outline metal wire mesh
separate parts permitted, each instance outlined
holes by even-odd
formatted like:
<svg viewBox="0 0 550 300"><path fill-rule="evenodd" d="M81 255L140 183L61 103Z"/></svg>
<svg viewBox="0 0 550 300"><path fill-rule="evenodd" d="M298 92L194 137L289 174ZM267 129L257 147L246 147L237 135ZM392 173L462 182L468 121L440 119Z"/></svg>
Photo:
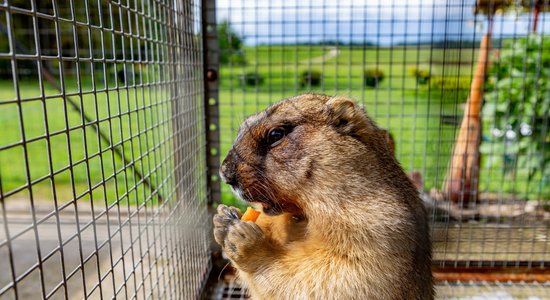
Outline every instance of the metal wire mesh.
<svg viewBox="0 0 550 300"><path fill-rule="evenodd" d="M0 299L153 298L191 299L199 296L210 266L206 218L205 135L203 116L203 73L200 1L160 1L144 0L94 1L36 1L2 0L0 4L0 220Z"/></svg>
<svg viewBox="0 0 550 300"><path fill-rule="evenodd" d="M220 123L222 156L228 151L245 116L261 111L268 105L284 98L311 91L329 94L349 95L365 105L366 111L381 126L388 129L395 140L396 156L422 193L431 213L435 265L439 267L525 267L529 270L544 269L549 265L549 163L548 74L547 56L549 44L548 2L543 1L278 1L218 1L217 13L220 44ZM465 199L471 188L460 178L454 178L461 186L458 203L446 199L444 188L468 101L475 90L471 87L479 62L481 41L489 30L492 42L485 77L480 138L481 145L474 171L479 175L473 184L479 186L467 204ZM222 203L240 205L227 188L223 186ZM537 145L524 152L526 144Z"/></svg>

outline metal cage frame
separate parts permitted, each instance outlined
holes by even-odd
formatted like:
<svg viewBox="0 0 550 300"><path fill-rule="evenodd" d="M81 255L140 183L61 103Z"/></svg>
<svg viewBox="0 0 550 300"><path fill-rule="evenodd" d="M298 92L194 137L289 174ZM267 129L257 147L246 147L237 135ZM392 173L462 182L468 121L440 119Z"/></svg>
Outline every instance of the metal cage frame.
<svg viewBox="0 0 550 300"><path fill-rule="evenodd" d="M0 0L0 270L0 299L142 298L246 298L246 291L239 286L211 237L210 214L217 203L235 204L226 186L221 185L218 173L222 155L229 149L243 118L282 98L308 91L349 95L365 106L369 115L393 134L398 159L417 185L430 213L434 246L434 271L440 297L455 299L500 290L515 296L550 294L549 214L541 192L528 202L509 195L502 186L529 188L529 184L512 185L492 168L487 174L499 178L482 183L489 188L470 187L458 172L459 200L453 203L442 186L460 130L460 119L468 121L461 107L476 89L470 87L476 64L489 67L488 60L475 60L484 33L451 28L470 21L474 27L485 24L497 35L503 31L494 15L515 3L525 12L535 12L524 21L546 36L548 1L486 1L406 2L305 1L125 0L44 1ZM495 50L515 54L503 46L523 39L515 28L510 37L493 37ZM419 81L406 68L427 71L440 85ZM383 70L385 78L367 84L368 69ZM243 39L237 48L221 48L220 39ZM497 142L491 141L490 157L497 156ZM512 171L518 171L518 157L512 157ZM470 145L480 146L482 133ZM535 73L542 74L540 60ZM476 173L471 182L481 182ZM467 14L472 7L479 15ZM479 152L470 158L479 160Z"/></svg>

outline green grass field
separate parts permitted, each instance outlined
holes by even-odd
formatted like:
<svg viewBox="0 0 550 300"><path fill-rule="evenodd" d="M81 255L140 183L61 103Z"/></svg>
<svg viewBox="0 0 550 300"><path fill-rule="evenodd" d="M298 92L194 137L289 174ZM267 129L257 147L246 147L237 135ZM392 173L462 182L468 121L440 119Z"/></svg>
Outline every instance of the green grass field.
<svg viewBox="0 0 550 300"><path fill-rule="evenodd" d="M5 104L10 100L15 99L16 94L11 81L1 81L0 88L0 101L1 146L12 145L24 140L29 141L25 146L19 145L0 150L0 168L3 192L7 193L23 187L29 182L39 182L31 187L36 200L53 200L52 178L47 175L54 173L53 180L55 188L56 199L62 203L75 198L91 199L95 201L113 203L118 199L122 202L135 203L146 198L150 194L140 185L133 189L138 180L133 171L133 166L145 174L151 173L151 181L158 184L168 173L170 161L165 159L171 146L170 142L160 142L171 135L171 124L163 121L169 118L169 105L166 101L166 95L162 95L162 90L132 89L106 92L90 93L92 86L90 82L82 82L83 96L69 96L92 121L86 123L80 114L62 99L58 91L46 84L44 94L52 97L45 100L24 101L19 105L15 103ZM37 97L41 94L34 81L20 81L20 95L21 99ZM66 93L70 95L79 91L73 77L66 82ZM122 150L127 160L136 162L125 169L123 160L112 151L113 147ZM97 125L108 136L109 142L102 141L94 130ZM29 198L28 190L24 189L11 197L16 198ZM150 172L155 165L161 165L156 171ZM26 165L30 167L27 175ZM45 138L47 131L50 137Z"/></svg>
<svg viewBox="0 0 550 300"><path fill-rule="evenodd" d="M458 126L444 120L462 117L463 111L461 105L467 98L467 88L456 90L441 90L425 85L418 85L409 72L410 67L430 68L433 76L467 77L471 75L475 53L472 49L449 50L412 47L369 49L341 47L336 51L332 46L262 46L245 48L246 66L222 66L220 73L220 121L222 158L227 152L244 117L262 110L268 105L286 97L309 91L331 94L349 95L364 105L368 113L381 126L390 130L396 140L396 156L407 171L419 171L423 174L425 189L440 188L445 175ZM111 152L109 143L101 142L89 123L81 129L82 116L66 105L55 89L46 85L44 94L51 97L44 102L40 100L0 105L0 148L16 143L23 138L18 124L24 123L25 140L38 139L24 147L17 146L0 150L0 172L3 193L22 187L28 182L43 178L53 171L58 172L72 163L73 167L54 175L55 193L61 202L75 197L110 203L121 198L129 203L140 202L149 195L142 185L126 195L127 190L137 183L131 168L124 170L123 161ZM168 155L172 149L169 92L168 86L156 88L133 88L72 97L92 120L103 120L98 124L116 147L123 150L128 159L137 161L135 167L146 174L152 172L152 182L158 185L169 173L173 159ZM541 199L550 195L549 187L536 178L530 183L520 169L513 176L501 174L499 165L482 169L480 187L481 191L499 191L518 194L521 198ZM363 85L363 70L376 66L387 75L376 90ZM301 87L299 83L300 72L311 69L322 71L323 76L322 85L315 87ZM36 80L26 79L20 83L21 98L38 97L41 93ZM54 196L49 178L33 186L33 195L40 199L50 199ZM259 73L264 79L263 85L255 86L242 86L238 76L249 72ZM10 80L0 81L0 102L16 99L16 95ZM68 78L66 85L67 93L78 92L76 78ZM224 185L223 202L238 203ZM91 91L92 83L89 76L83 76L83 91ZM160 190L167 193L174 184L169 179ZM46 134L46 123L51 136L50 140L38 138ZM28 197L28 192L24 190L17 197ZM30 166L27 176L25 156ZM160 164L158 171L150 168ZM94 156L87 163L85 157Z"/></svg>

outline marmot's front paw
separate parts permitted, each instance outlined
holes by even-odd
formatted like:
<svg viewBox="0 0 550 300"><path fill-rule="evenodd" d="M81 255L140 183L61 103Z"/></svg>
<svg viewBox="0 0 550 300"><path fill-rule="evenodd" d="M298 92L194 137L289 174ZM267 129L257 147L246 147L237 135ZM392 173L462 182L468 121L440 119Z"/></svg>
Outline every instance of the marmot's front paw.
<svg viewBox="0 0 550 300"><path fill-rule="evenodd" d="M233 207L229 207L224 205L218 205L217 212L213 219L214 227L214 236L217 243L221 245L226 254L240 270L251 272L256 268L258 263L255 259L256 256L263 257L272 253L270 246L263 232L259 226L253 222L244 222L240 220L241 214L239 210Z"/></svg>
<svg viewBox="0 0 550 300"><path fill-rule="evenodd" d="M240 220L230 227L226 237L224 249L226 254L241 270L248 271L253 271L256 266L253 258L263 251L264 251L267 245L267 241L263 232L258 225L253 222L242 222Z"/></svg>
<svg viewBox="0 0 550 300"><path fill-rule="evenodd" d="M220 204L217 209L217 214L213 217L214 229L214 236L217 243L224 247L225 247L225 243L226 237L230 227L234 224L240 221L240 212L237 208L231 207L225 206L227 205Z"/></svg>

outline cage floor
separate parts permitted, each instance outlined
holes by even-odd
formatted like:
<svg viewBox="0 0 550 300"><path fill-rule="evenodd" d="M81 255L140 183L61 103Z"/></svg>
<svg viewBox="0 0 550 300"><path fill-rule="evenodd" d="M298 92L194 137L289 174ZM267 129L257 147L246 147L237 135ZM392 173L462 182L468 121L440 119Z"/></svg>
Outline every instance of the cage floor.
<svg viewBox="0 0 550 300"><path fill-rule="evenodd" d="M550 283L498 283L476 282L440 282L436 284L436 299L463 300L540 300L550 299ZM245 289L244 289L235 281L221 281L213 287L209 299L214 300L245 299L249 299Z"/></svg>
<svg viewBox="0 0 550 300"><path fill-rule="evenodd" d="M547 224L540 225L508 224L487 224L476 222L478 223L436 223L432 225L433 229L433 258L436 260L458 260L481 261L516 261L527 260L535 262L547 261L550 260L550 250L549 228Z"/></svg>

